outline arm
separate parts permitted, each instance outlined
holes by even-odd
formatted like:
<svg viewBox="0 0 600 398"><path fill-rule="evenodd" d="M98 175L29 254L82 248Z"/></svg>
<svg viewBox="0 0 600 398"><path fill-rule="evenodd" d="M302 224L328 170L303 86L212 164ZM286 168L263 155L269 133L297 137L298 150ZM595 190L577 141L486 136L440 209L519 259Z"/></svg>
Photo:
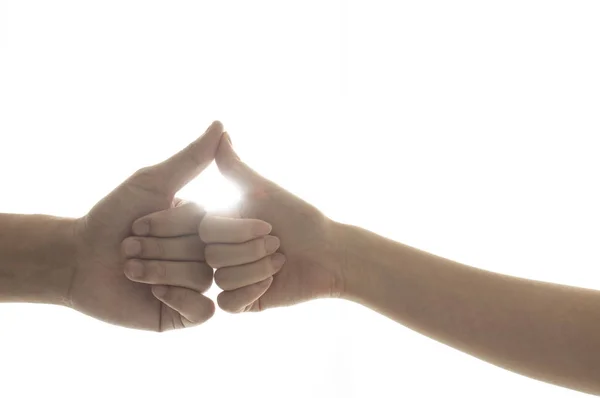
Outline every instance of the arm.
<svg viewBox="0 0 600 398"><path fill-rule="evenodd" d="M30 215L0 214L0 302L28 302L58 304L63 304L66 297L74 266L73 220L40 215Z"/></svg>
<svg viewBox="0 0 600 398"><path fill-rule="evenodd" d="M600 292L592 290L541 282L503 275L467 266L397 243L356 227L338 225L338 235L342 242L341 262L345 281L342 297L357 302L385 315L422 334L501 367L536 379L590 393L600 394Z"/></svg>
<svg viewBox="0 0 600 398"><path fill-rule="evenodd" d="M263 219L272 225L272 234L280 238L280 250L286 257L285 263L266 290L256 283L244 287L263 294L244 301L240 290L221 286L225 291L219 295L219 306L229 312L258 311L295 304L316 298L341 297L363 304L427 336L496 365L537 379L578 390L600 394L600 292L506 276L470 267L423 252L378 236L362 229L333 222L312 206L256 173L238 157L224 133L215 157L220 172L240 186L242 193L240 213L243 217ZM254 273L250 266L237 266L230 272ZM214 259L206 255L207 264L214 266ZM219 274L215 273L215 282L219 284ZM207 254L211 244L207 242Z"/></svg>

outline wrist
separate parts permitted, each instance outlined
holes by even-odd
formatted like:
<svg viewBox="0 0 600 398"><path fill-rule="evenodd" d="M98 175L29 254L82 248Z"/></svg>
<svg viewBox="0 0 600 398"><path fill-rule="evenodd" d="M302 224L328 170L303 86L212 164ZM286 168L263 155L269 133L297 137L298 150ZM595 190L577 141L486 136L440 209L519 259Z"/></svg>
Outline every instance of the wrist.
<svg viewBox="0 0 600 398"><path fill-rule="evenodd" d="M373 292L385 286L390 274L386 272L387 266L391 258L397 258L397 243L391 241L364 229L351 225L336 223L336 234L338 242L336 260L340 270L342 291L339 297L344 299L362 304L367 304L368 298Z"/></svg>
<svg viewBox="0 0 600 398"><path fill-rule="evenodd" d="M0 270L4 272L0 273L0 301L42 303L64 305L68 305L67 297L71 279L75 268L75 220L41 215L2 215L2 226L0 230Z"/></svg>
<svg viewBox="0 0 600 398"><path fill-rule="evenodd" d="M31 287L39 289L33 293L31 301L52 304L70 306L69 292L76 267L76 236L77 220L73 219L43 216L43 220L40 224L39 235L33 234L37 241L32 242L32 254L31 263L37 274L32 274Z"/></svg>
<svg viewBox="0 0 600 398"><path fill-rule="evenodd" d="M53 300L52 304L71 306L70 292L73 279L77 268L78 242L78 231L79 219L57 219L55 227L56 235L56 245L52 250L52 260L49 265L55 271L55 276L54 283L49 288Z"/></svg>
<svg viewBox="0 0 600 398"><path fill-rule="evenodd" d="M332 262L337 270L338 280L336 284L338 288L337 297L344 299L351 300L355 296L356 292L358 274L357 269L357 263L355 260L357 245L361 242L357 238L358 228L353 226L337 222L334 222L332 228L332 239L334 243L332 245L334 253Z"/></svg>

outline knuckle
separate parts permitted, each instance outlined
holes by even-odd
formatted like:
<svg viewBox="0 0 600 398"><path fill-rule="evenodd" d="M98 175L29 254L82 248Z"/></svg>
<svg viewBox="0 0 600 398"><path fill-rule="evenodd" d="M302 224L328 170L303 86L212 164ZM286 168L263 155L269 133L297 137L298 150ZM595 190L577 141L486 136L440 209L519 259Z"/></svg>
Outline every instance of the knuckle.
<svg viewBox="0 0 600 398"><path fill-rule="evenodd" d="M139 169L133 174L131 178L135 180L145 179L150 177L152 174L152 167L148 166Z"/></svg>
<svg viewBox="0 0 600 398"><path fill-rule="evenodd" d="M130 178L130 182L137 186L147 186L154 183L153 171L151 167L144 167L137 170Z"/></svg>
<svg viewBox="0 0 600 398"><path fill-rule="evenodd" d="M198 159L194 154L196 153L198 148L197 142L193 142L189 144L184 152L185 156L193 163L197 165L200 163Z"/></svg>
<svg viewBox="0 0 600 398"><path fill-rule="evenodd" d="M167 274L168 274L167 265L163 262L155 262L154 271L155 275L154 275L158 280L163 281L164 281L168 279Z"/></svg>
<svg viewBox="0 0 600 398"><path fill-rule="evenodd" d="M154 193L161 192L160 179L162 178L157 173L156 169L152 166L148 166L140 169L135 172L126 182L128 185L144 191Z"/></svg>
<svg viewBox="0 0 600 398"><path fill-rule="evenodd" d="M158 258L165 258L166 253L165 248L163 244L159 239L153 239L152 242L152 255Z"/></svg>

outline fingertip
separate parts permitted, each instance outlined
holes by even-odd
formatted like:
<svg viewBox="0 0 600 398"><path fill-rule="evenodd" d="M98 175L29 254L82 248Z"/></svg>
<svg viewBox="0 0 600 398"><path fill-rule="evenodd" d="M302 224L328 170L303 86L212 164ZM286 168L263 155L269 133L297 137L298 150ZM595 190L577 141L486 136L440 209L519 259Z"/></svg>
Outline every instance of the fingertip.
<svg viewBox="0 0 600 398"><path fill-rule="evenodd" d="M273 267L276 272L280 271L286 261L286 256L281 253L274 253L271 257L271 263Z"/></svg>
<svg viewBox="0 0 600 398"><path fill-rule="evenodd" d="M215 129L223 131L224 130L224 126L222 122L219 120L214 120L211 125L210 127Z"/></svg>
<svg viewBox="0 0 600 398"><path fill-rule="evenodd" d="M150 220L148 219L138 219L133 223L132 227L132 231L134 235L141 236L145 236L149 235L150 231Z"/></svg>
<svg viewBox="0 0 600 398"><path fill-rule="evenodd" d="M142 252L142 245L138 238L127 237L121 244L121 250L125 257L129 258L133 258L139 256Z"/></svg>
<svg viewBox="0 0 600 398"><path fill-rule="evenodd" d="M207 305L206 309L207 313L207 320L213 317L216 312L216 307L215 303L211 300L207 298Z"/></svg>
<svg viewBox="0 0 600 398"><path fill-rule="evenodd" d="M272 276L262 281L231 291L222 291L217 297L217 301L220 308L229 313L240 313L247 310L254 311L253 306L257 300L259 300L266 293L273 281L273 277Z"/></svg>
<svg viewBox="0 0 600 398"><path fill-rule="evenodd" d="M261 220L254 220L253 233L255 237L265 236L272 232L272 225L265 221Z"/></svg>
<svg viewBox="0 0 600 398"><path fill-rule="evenodd" d="M199 294L192 299L194 300L189 302L185 311L182 309L185 307L176 308L178 307L172 307L177 311L187 320L193 325L199 325L207 321L215 315L216 309L215 303L209 298L203 295Z"/></svg>
<svg viewBox="0 0 600 398"><path fill-rule="evenodd" d="M264 238L265 240L265 249L268 255L269 254L275 253L280 246L280 240L277 236L268 235Z"/></svg>
<svg viewBox="0 0 600 398"><path fill-rule="evenodd" d="M168 287L167 286L159 285L154 285L156 286L152 286L152 292L157 298L162 299L166 296L168 291Z"/></svg>
<svg viewBox="0 0 600 398"><path fill-rule="evenodd" d="M124 271L127 278L134 281L138 281L144 277L145 270L142 262L135 259L131 259L126 262L124 267Z"/></svg>
<svg viewBox="0 0 600 398"><path fill-rule="evenodd" d="M205 132L204 135L209 134L218 134L222 136L222 135L224 131L224 127L222 122L218 120L214 120L208 127Z"/></svg>

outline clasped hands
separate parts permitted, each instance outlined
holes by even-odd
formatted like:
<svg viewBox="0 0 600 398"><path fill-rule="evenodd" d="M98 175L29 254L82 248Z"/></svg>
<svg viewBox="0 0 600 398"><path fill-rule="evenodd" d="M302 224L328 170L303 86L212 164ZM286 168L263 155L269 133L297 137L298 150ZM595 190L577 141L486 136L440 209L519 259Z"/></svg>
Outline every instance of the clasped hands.
<svg viewBox="0 0 600 398"><path fill-rule="evenodd" d="M339 297L343 294L343 249L338 245L337 225L312 206L259 175L239 159L233 149L228 135L220 122L214 122L201 137L182 151L162 163L139 170L100 202L85 216L75 221L74 228L74 259L72 278L64 301L72 308L107 322L131 328L162 331L197 325L211 318L215 310L215 304L202 294L211 286L213 279L221 290L217 302L222 309L229 312L259 311L272 307L285 306L316 298ZM242 198L238 207L227 214L207 214L198 205L175 198L175 193L207 167L214 159L222 175L239 185L242 191Z"/></svg>

